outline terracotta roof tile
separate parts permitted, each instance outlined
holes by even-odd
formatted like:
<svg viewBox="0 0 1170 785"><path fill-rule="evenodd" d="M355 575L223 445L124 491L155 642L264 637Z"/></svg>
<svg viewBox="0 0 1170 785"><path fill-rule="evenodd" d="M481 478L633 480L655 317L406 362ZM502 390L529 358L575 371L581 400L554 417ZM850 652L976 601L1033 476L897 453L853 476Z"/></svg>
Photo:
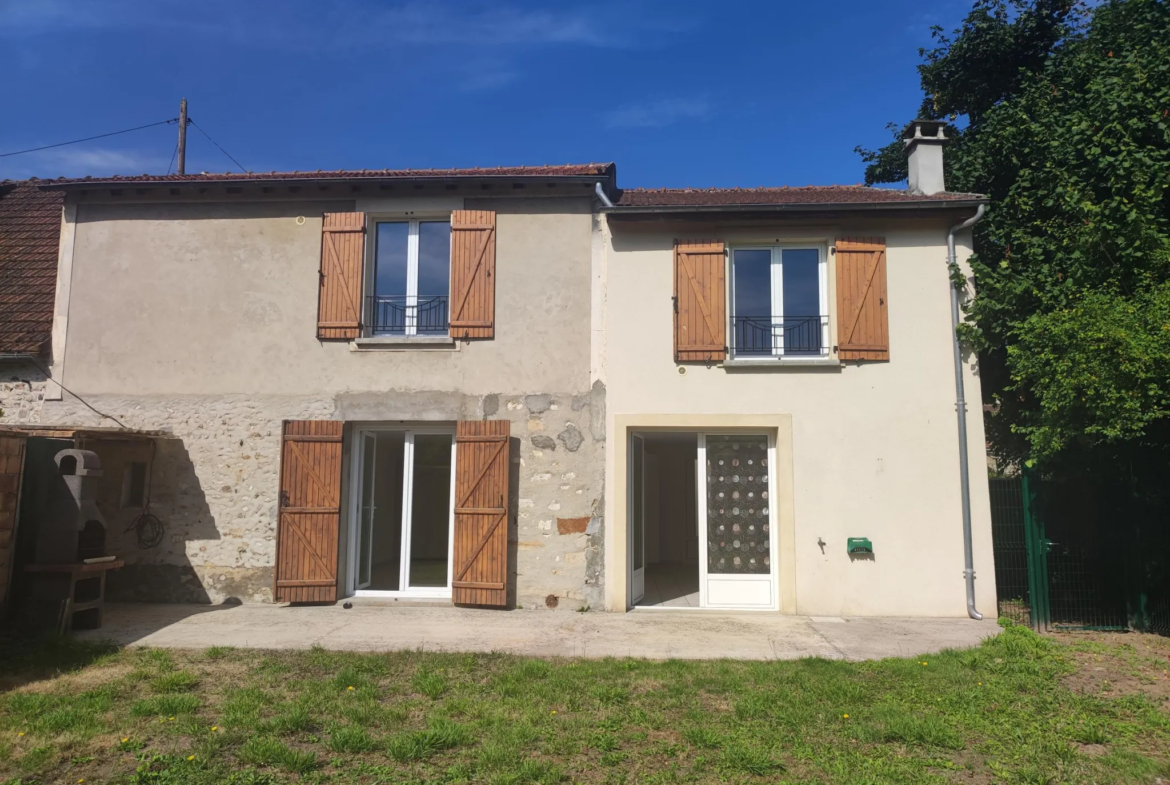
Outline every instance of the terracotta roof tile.
<svg viewBox="0 0 1170 785"><path fill-rule="evenodd" d="M861 185L829 186L712 189L625 189L615 203L617 207L655 207L785 205L851 204L862 203L893 203L966 201L984 198L977 194L944 192L927 196L902 190L869 187Z"/></svg>
<svg viewBox="0 0 1170 785"><path fill-rule="evenodd" d="M84 183L185 183L238 181L251 182L302 180L348 180L381 179L509 177L612 177L614 163L578 164L451 169L413 169L391 170L386 169L276 172L240 172L152 175L120 175L104 177L66 178L35 181L40 187Z"/></svg>
<svg viewBox="0 0 1170 785"><path fill-rule="evenodd" d="M46 349L51 335L55 294L59 242L63 196L59 193L41 191L29 182L0 182L0 353L21 353L38 354Z"/></svg>

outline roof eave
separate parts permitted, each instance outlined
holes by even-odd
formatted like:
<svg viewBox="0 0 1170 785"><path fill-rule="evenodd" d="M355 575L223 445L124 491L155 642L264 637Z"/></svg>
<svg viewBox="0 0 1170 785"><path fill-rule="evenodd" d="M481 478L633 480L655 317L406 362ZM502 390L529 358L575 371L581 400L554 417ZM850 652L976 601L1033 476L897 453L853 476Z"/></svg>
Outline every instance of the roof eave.
<svg viewBox="0 0 1170 785"><path fill-rule="evenodd" d="M615 214L727 213L762 212L833 212L856 211L906 211L973 208L990 203L987 197L966 199L940 200L922 200L898 202L839 202L827 203L703 205L651 205L602 207L599 212Z"/></svg>
<svg viewBox="0 0 1170 785"><path fill-rule="evenodd" d="M46 181L35 186L42 191L73 191L100 188L183 188L257 186L275 186L370 185L424 183L536 182L550 182L577 183L590 186L599 181L612 186L613 172L591 175L561 175L545 174L523 175L437 175L378 177L350 177L228 178L173 181L167 180L86 180L63 182Z"/></svg>

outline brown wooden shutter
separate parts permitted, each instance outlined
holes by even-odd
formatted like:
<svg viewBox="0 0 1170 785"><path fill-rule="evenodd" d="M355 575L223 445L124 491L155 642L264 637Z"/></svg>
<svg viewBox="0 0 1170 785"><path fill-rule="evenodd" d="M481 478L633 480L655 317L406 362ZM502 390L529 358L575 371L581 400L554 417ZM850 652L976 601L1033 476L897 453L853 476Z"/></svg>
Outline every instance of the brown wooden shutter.
<svg viewBox="0 0 1170 785"><path fill-rule="evenodd" d="M726 354L726 294L724 244L719 241L695 241L681 242L676 240L674 248L674 345L676 361L724 361Z"/></svg>
<svg viewBox="0 0 1170 785"><path fill-rule="evenodd" d="M324 213L322 228L322 238L319 274L318 340L353 339L359 337L361 327L364 250L365 214L358 212Z"/></svg>
<svg viewBox="0 0 1170 785"><path fill-rule="evenodd" d="M15 548L15 538L19 499L26 441L24 435L0 434L0 610L5 606L11 579L11 572Z"/></svg>
<svg viewBox="0 0 1170 785"><path fill-rule="evenodd" d="M450 325L452 336L458 338L494 338L496 237L496 213L492 211L458 210L451 214L451 282Z"/></svg>
<svg viewBox="0 0 1170 785"><path fill-rule="evenodd" d="M456 479L453 599L454 604L482 605L504 607L507 602L507 561L510 459L509 454L510 421L505 420L458 421L456 433Z"/></svg>
<svg viewBox="0 0 1170 785"><path fill-rule="evenodd" d="M842 238L836 242L837 277L836 281L837 295L838 355L840 360L889 360L886 267L886 246L884 238Z"/></svg>
<svg viewBox="0 0 1170 785"><path fill-rule="evenodd" d="M279 514L276 545L277 551L274 594L277 601L296 602L335 602L337 597L338 550L341 491L342 438L343 423L338 421L284 421L282 431Z"/></svg>

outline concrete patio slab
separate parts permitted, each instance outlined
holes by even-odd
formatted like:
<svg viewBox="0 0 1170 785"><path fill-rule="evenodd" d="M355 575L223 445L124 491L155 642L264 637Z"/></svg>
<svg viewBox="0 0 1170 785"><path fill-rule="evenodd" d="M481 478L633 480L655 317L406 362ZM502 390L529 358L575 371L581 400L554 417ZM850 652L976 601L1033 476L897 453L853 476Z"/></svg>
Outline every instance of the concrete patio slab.
<svg viewBox="0 0 1170 785"><path fill-rule="evenodd" d="M252 604L225 606L158 604L107 604L103 629L76 633L80 638L112 640L120 644L176 648L203 648L214 645L262 649L305 649L317 644L328 649L362 651L415 650L467 652L499 652L542 657L618 657L699 659L726 658L758 660L815 657L855 660L913 656L972 646L999 632L995 622L948 618L814 618L765 613L734 613L700 610L633 611L627 614L476 610L448 606L390 606L357 603L350 609L337 606L292 607Z"/></svg>

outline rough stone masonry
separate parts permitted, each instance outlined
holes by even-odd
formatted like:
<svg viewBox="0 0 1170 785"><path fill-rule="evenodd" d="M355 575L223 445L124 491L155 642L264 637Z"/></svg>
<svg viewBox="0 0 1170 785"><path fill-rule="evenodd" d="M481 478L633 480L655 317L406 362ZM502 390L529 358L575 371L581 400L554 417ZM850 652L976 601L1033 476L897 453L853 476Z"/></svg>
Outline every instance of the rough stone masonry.
<svg viewBox="0 0 1170 785"><path fill-rule="evenodd" d="M163 430L175 438L156 440L150 486L150 510L166 525L166 537L156 549L140 550L129 526L141 511L119 509L122 469L130 460L149 460L149 443L107 442L86 445L100 454L108 471L99 502L109 521L109 551L126 560L127 566L110 576L109 598L219 603L229 599L270 602L275 553L281 420L288 419L338 419L367 422L449 421L487 417L509 419L513 439L519 442L515 537L517 601L522 607L569 609L603 606L603 513L605 389L599 381L590 390L575 392L501 393L479 396L448 392L407 391L343 393L330 397L229 395L153 396L86 395L89 405L130 428ZM24 374L30 381L10 379L8 373L0 387L3 422L72 425L116 425L67 394L64 401L44 401L44 375Z"/></svg>

